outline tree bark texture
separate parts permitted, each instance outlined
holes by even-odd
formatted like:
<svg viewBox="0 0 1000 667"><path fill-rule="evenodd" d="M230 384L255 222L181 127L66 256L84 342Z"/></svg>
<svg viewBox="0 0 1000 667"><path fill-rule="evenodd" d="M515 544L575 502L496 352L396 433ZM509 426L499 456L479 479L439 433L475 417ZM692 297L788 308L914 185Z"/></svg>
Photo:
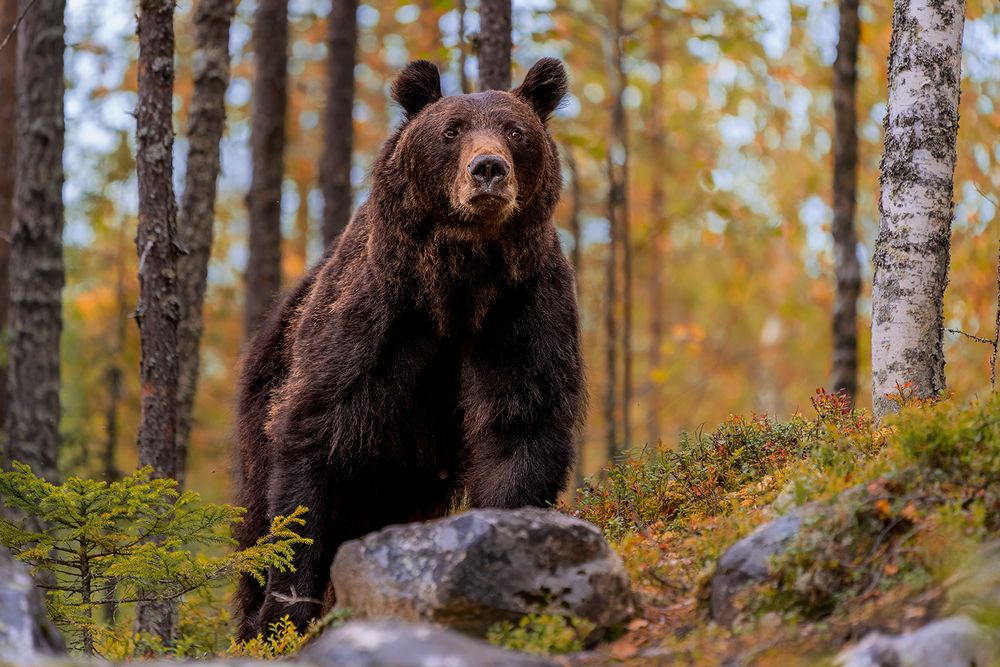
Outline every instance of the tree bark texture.
<svg viewBox="0 0 1000 667"><path fill-rule="evenodd" d="M178 234L184 253L179 257L178 290L181 312L178 334L179 361L178 408L176 439L176 479L182 486L185 480L187 457L200 364L199 350L203 327L203 308L212 243L217 184L220 171L220 143L225 125L225 96L230 76L229 33L235 10L235 0L200 0L195 9L194 91L189 112L187 129L188 151L184 190L178 220Z"/></svg>
<svg viewBox="0 0 1000 667"><path fill-rule="evenodd" d="M572 146L566 143L563 150L569 174L570 213L568 223L568 227L573 243L570 255L571 264L573 268L578 308L582 306L582 268L581 223L582 196L579 172ZM580 489L585 485L584 453L586 439L582 428L578 435L577 452L574 475L574 491Z"/></svg>
<svg viewBox="0 0 1000 667"><path fill-rule="evenodd" d="M478 41L478 55L480 90L509 90L511 85L512 17L511 0L480 0L480 27Z"/></svg>
<svg viewBox="0 0 1000 667"><path fill-rule="evenodd" d="M288 0L259 0L255 11L252 45L256 66L251 128L252 180L247 199L249 214L249 252L246 281L245 334L249 337L271 306L281 284L281 195L283 178L287 99Z"/></svg>
<svg viewBox="0 0 1000 667"><path fill-rule="evenodd" d="M358 7L357 0L332 0L332 7L328 22L328 83L325 116L325 145L321 165L321 180L325 203L322 233L324 249L332 247L350 220L352 204L351 172L353 141L353 110L355 90L354 72L356 60L357 36L356 12Z"/></svg>
<svg viewBox="0 0 1000 667"><path fill-rule="evenodd" d="M10 250L10 234L13 224L14 208L15 164L16 90L16 74L17 38L15 32L0 53L0 156L9 156L0 161L0 254L0 327L6 331L10 289L9 276ZM0 41L9 34L17 19L17 0L0 0ZM0 390L0 428L6 424L6 392ZM0 366L0 377L7 377L7 366L5 360Z"/></svg>
<svg viewBox="0 0 1000 667"><path fill-rule="evenodd" d="M659 172L655 172L651 184L650 206L652 223L650 245L652 251L649 282L650 332L648 375L646 391L648 442L656 444L661 438L660 428L661 400L660 382L656 378L663 362L662 355L664 322L663 307L664 247L667 223L665 208L664 178ZM664 78L662 74L653 85L651 93L650 114L648 129L648 143L654 164L666 155L665 146L663 105L665 98ZM662 19L657 18L653 26L652 57L662 73L666 58L664 46Z"/></svg>
<svg viewBox="0 0 1000 667"><path fill-rule="evenodd" d="M943 297L948 275L953 186L959 114L961 56L965 0L912 0L894 4L888 71L888 104L885 120L885 141L881 168L880 227L874 255L872 332L873 406L878 419L893 411L897 405L885 396L896 392L896 386L910 382L920 395L929 396L945 389L943 339Z"/></svg>
<svg viewBox="0 0 1000 667"><path fill-rule="evenodd" d="M8 459L29 464L35 473L55 482L57 478L57 459L59 450L61 297L65 278L62 241L64 215L62 193L64 174L62 162L64 142L64 0L20 0L18 14L23 16L17 40L17 74L16 93L17 115L15 213L11 234L8 360Z"/></svg>
<svg viewBox="0 0 1000 667"><path fill-rule="evenodd" d="M137 117L137 169L139 192L138 229L136 243L139 260L139 303L135 312L140 334L141 409L138 442L140 465L150 465L157 476L174 478L177 474L176 437L178 381L179 370L178 327L181 312L178 296L178 240L173 185L172 150L173 146L172 107L174 60L173 0L141 0L138 21L139 52ZM176 623L176 608L170 602L137 604L138 628L172 642Z"/></svg>
<svg viewBox="0 0 1000 667"><path fill-rule="evenodd" d="M861 275L857 252L857 239L855 227L856 193L858 150L856 108L857 61L859 34L858 0L840 0L839 7L840 14L838 50L833 70L833 97L835 126L833 180L833 204L834 216L832 228L836 293L832 321L833 351L831 381L832 390L846 393L854 400L857 390L858 349L857 332L857 306L861 285Z"/></svg>
<svg viewBox="0 0 1000 667"><path fill-rule="evenodd" d="M611 30L606 41L606 56L607 72L611 94L611 138L607 159L608 197L608 209L613 245L620 247L623 279L622 292L622 385L621 402L622 434L620 443L614 443L615 449L631 446L632 356L632 266L627 189L628 185L628 161L629 157L628 130L623 101L623 96L627 83L624 68L622 47L623 33L623 0L615 0L612 5ZM617 271L617 248L613 248L609 262L615 261L614 267L609 264L608 275L609 283L613 282L614 275ZM614 318L614 300L609 304L610 318ZM613 450L609 431L609 456ZM608 335L612 334L612 328L609 324ZM610 354L608 358L609 365L613 360ZM609 284L609 297L613 293Z"/></svg>
<svg viewBox="0 0 1000 667"><path fill-rule="evenodd" d="M467 6L466 0L457 0L458 24L458 66L460 83L460 87L463 94L468 94L472 92L466 68L467 62L467 47L465 23L466 18Z"/></svg>

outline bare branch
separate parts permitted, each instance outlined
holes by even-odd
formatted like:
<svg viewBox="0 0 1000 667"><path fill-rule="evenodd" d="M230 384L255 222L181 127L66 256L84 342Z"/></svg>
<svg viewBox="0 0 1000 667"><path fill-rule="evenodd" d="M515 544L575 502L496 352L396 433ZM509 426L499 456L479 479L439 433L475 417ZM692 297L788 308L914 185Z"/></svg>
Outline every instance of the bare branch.
<svg viewBox="0 0 1000 667"><path fill-rule="evenodd" d="M12 39L24 18L34 5L36 0L31 0L25 9L18 17L8 33L0 43L0 51L8 44L8 42Z"/></svg>

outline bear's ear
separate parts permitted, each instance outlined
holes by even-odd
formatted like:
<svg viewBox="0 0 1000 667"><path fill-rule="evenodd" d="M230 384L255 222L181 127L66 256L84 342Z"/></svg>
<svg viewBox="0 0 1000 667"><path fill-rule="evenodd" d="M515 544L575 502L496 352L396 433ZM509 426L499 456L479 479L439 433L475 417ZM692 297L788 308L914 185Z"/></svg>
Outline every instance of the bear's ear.
<svg viewBox="0 0 1000 667"><path fill-rule="evenodd" d="M436 65L424 60L417 60L408 64L395 80L392 86L392 98L402 106L406 113L408 119L412 119L425 107L441 98L440 74Z"/></svg>
<svg viewBox="0 0 1000 667"><path fill-rule="evenodd" d="M526 101L536 112L545 123L553 112L558 106L568 91L568 78L564 65L556 58L543 58L534 64L527 73L524 80L520 86L511 92Z"/></svg>

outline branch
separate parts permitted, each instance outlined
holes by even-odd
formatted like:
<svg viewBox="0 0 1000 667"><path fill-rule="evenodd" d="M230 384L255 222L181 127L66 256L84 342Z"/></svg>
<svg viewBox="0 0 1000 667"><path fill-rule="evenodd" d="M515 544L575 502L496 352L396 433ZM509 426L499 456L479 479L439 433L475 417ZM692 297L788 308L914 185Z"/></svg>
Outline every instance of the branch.
<svg viewBox="0 0 1000 667"><path fill-rule="evenodd" d="M995 345L994 341L989 339L983 338L963 331L958 329L952 329L950 328L945 330L948 332L965 336L977 342L983 343L991 346Z"/></svg>
<svg viewBox="0 0 1000 667"><path fill-rule="evenodd" d="M34 5L36 0L31 0L25 9L18 17L8 33L0 44L0 50L2 50L13 37L25 17Z"/></svg>
<svg viewBox="0 0 1000 667"><path fill-rule="evenodd" d="M298 595L294 586L290 590L290 594L286 595L278 592L272 592L271 595L275 599L288 605L300 603L308 603L322 605L324 601L317 599Z"/></svg>

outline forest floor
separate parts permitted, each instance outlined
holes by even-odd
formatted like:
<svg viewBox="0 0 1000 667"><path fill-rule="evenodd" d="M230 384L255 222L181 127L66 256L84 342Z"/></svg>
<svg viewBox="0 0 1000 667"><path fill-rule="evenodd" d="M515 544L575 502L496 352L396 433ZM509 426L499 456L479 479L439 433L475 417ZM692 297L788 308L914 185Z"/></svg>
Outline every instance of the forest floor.
<svg viewBox="0 0 1000 667"><path fill-rule="evenodd" d="M650 448L610 467L605 478L582 491L570 512L600 526L628 567L638 599L638 613L621 636L590 651L562 657L570 665L828 665L840 649L875 630L890 634L917 628L934 619L962 613L997 626L1000 566L988 547L1000 524L1000 399L960 406L948 400L932 403L900 395L901 413L877 426L866 412L852 410L839 397L818 391L813 401L815 414L781 422L766 416L732 417L713 433L683 437L675 448ZM768 574L725 603L731 624L712 621L710 591L717 560L734 542L789 511L803 514L801 526L784 551L771 558Z"/></svg>

